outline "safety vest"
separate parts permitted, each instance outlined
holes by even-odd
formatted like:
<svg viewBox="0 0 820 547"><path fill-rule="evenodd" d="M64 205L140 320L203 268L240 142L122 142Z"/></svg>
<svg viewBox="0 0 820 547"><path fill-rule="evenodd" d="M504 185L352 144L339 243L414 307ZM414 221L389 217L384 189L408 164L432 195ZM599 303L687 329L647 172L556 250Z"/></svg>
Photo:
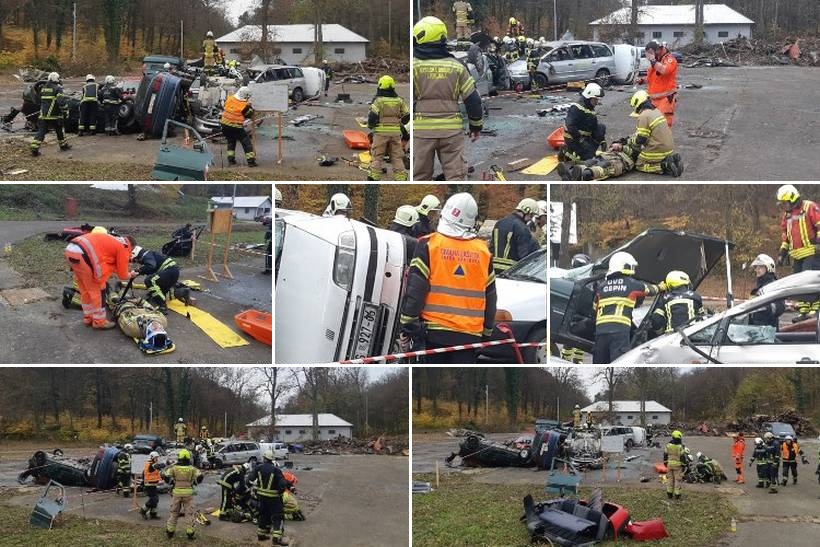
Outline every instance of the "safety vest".
<svg viewBox="0 0 820 547"><path fill-rule="evenodd" d="M677 72L677 61L673 55L667 53L663 58L657 61L656 65L661 64L665 70L663 74L658 73L652 65L647 72L647 91L652 99L661 98L676 92L677 88L676 78Z"/></svg>
<svg viewBox="0 0 820 547"><path fill-rule="evenodd" d="M646 108L638 116L635 135L631 138L630 146L637 146L636 141L637 137L645 137L647 141L640 150L637 161L637 165L646 164L658 164L674 152L674 142L671 130L667 124L666 117L655 108Z"/></svg>
<svg viewBox="0 0 820 547"><path fill-rule="evenodd" d="M152 462L150 460L145 463L144 468L143 474L144 478L144 484L147 486L158 485L161 479L160 470L155 467L153 471L149 468L152 466Z"/></svg>
<svg viewBox="0 0 820 547"><path fill-rule="evenodd" d="M475 89L475 83L465 67L454 58L448 58L424 60L413 59L414 107L414 115L413 128L415 136L430 138L444 138L460 135L463 130L463 119L458 101L471 95ZM481 125L483 120L470 120L473 125Z"/></svg>
<svg viewBox="0 0 820 547"><path fill-rule="evenodd" d="M797 456L800 452L799 444L795 441L793 441L790 448L787 442L783 442L781 445L781 457L784 462L789 462L796 461Z"/></svg>
<svg viewBox="0 0 820 547"><path fill-rule="evenodd" d="M681 468L682 464L682 456L684 449L683 445L681 444L668 443L666 447L667 461L667 467L671 469L677 469Z"/></svg>
<svg viewBox="0 0 820 547"><path fill-rule="evenodd" d="M409 113L406 103L401 97L393 97L377 96L371 105L370 110L379 116L379 124L373 129L374 133L397 136L401 134L401 118Z"/></svg>
<svg viewBox="0 0 820 547"><path fill-rule="evenodd" d="M464 240L447 237L439 233L434 233L428 237L429 263L428 281L430 286L420 317L427 322L430 329L446 330L478 336L482 335L484 328L485 296L487 287L494 279L494 275L488 274L492 257L485 243L478 239ZM415 264L425 271L427 266L414 259Z"/></svg>
<svg viewBox="0 0 820 547"><path fill-rule="evenodd" d="M197 476L197 470L193 467L189 465L176 465L167 471L166 475L174 480L174 487L171 495L181 497L194 495L193 486Z"/></svg>
<svg viewBox="0 0 820 547"><path fill-rule="evenodd" d="M785 214L783 223L785 230L785 238L781 246L782 249L786 249L792 259L799 260L816 254L814 242L817 237L818 225L820 221L816 203L804 199L799 212L796 216L792 210Z"/></svg>
<svg viewBox="0 0 820 547"><path fill-rule="evenodd" d="M55 83L47 83L42 86L40 93L41 105L41 110L40 119L45 120L54 120L62 118L61 108L59 104L60 99L63 95L61 87Z"/></svg>
<svg viewBox="0 0 820 547"><path fill-rule="evenodd" d="M225 102L223 113L221 119L221 123L228 126L240 128L242 127L246 117L243 112L248 105L248 102L239 99L234 95L230 95Z"/></svg>
<svg viewBox="0 0 820 547"><path fill-rule="evenodd" d="M92 102L98 102L98 95L99 85L95 82L90 82L85 84L83 88L82 95L81 103Z"/></svg>

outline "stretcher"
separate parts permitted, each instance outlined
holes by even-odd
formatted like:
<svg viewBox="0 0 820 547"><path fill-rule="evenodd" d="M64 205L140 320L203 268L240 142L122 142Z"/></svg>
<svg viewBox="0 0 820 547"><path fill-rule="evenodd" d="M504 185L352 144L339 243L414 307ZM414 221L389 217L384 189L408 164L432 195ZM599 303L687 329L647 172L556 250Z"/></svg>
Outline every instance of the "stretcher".
<svg viewBox="0 0 820 547"><path fill-rule="evenodd" d="M242 346L249 345L249 342L236 333L223 323L208 313L193 306L187 306L182 302L178 300L172 300L168 302L168 309L188 318L198 327L223 349Z"/></svg>
<svg viewBox="0 0 820 547"><path fill-rule="evenodd" d="M268 345L272 345L272 314L252 309L240 313L235 316L235 322L240 329L259 341Z"/></svg>

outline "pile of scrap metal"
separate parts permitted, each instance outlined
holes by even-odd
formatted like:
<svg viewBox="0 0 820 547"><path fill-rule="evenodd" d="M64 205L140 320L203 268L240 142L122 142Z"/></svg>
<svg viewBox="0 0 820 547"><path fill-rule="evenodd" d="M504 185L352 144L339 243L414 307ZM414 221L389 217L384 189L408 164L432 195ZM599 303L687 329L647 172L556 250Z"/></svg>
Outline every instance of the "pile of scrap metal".
<svg viewBox="0 0 820 547"><path fill-rule="evenodd" d="M569 547L580 547L592 545L610 538L617 541L628 536L637 541L645 541L661 539L668 536L662 520L658 519L642 522L630 522L627 508L610 502L604 502L601 490L597 488L586 501L568 498L558 498L535 503L530 494L523 499L524 513L520 520L525 523L531 536L532 543L544 543Z"/></svg>
<svg viewBox="0 0 820 547"><path fill-rule="evenodd" d="M573 430L566 442L566 452L572 464L579 469L599 469L603 467L604 461L601 449L601 436L600 431L596 429L590 430Z"/></svg>
<svg viewBox="0 0 820 547"><path fill-rule="evenodd" d="M531 436L522 436L504 443L490 441L478 435L472 434L459 444L459 453L453 453L445 460L447 464L452 466L456 457L460 457L461 465L469 467L532 467L536 466L542 469L550 469L554 458L560 456L564 445L565 433L558 431L544 431Z"/></svg>

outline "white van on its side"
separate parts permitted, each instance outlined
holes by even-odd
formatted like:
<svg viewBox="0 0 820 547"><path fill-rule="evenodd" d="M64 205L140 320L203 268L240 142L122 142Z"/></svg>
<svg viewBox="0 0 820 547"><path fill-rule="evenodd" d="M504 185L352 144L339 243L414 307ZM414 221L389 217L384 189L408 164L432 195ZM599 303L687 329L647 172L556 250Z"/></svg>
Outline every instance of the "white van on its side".
<svg viewBox="0 0 820 547"><path fill-rule="evenodd" d="M618 84L632 84L638 78L639 74L641 58L641 49L629 44L617 44L613 46L615 63L615 72L613 75L614 82Z"/></svg>

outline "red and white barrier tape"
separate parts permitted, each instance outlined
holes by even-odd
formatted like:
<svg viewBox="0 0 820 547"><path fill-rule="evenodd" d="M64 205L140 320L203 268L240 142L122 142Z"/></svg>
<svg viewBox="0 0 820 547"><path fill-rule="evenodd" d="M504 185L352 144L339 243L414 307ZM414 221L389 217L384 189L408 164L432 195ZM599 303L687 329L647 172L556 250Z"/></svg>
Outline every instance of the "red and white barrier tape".
<svg viewBox="0 0 820 547"><path fill-rule="evenodd" d="M453 346L448 347L399 353L341 361L337 364L366 364L383 361L389 361L420 356L438 354L473 349L510 344L519 347L539 347L546 346L546 342L534 343L517 343L513 337L507 339Z"/></svg>

